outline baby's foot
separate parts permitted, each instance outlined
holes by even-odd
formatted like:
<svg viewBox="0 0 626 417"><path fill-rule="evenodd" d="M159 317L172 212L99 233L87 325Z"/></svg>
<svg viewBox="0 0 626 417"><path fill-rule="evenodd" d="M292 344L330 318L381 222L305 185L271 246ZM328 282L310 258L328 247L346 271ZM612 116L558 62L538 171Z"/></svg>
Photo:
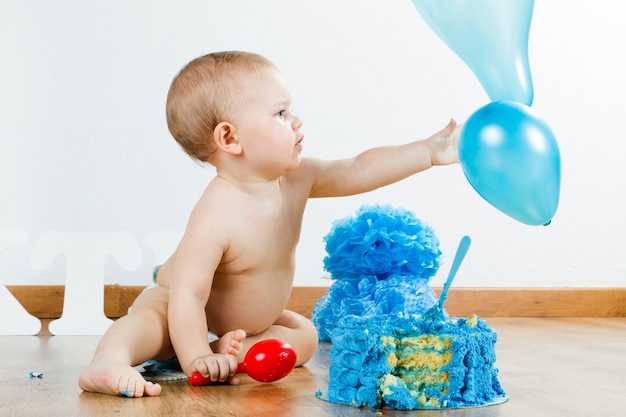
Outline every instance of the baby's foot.
<svg viewBox="0 0 626 417"><path fill-rule="evenodd" d="M225 334L219 339L214 343L216 344L212 346L215 353L224 354L229 354L234 356L239 357L243 347L243 342L246 338L246 334L243 330L239 329L239 330L232 331Z"/></svg>
<svg viewBox="0 0 626 417"><path fill-rule="evenodd" d="M132 367L126 365L112 366L108 364L93 363L79 376L79 387L85 391L101 393L113 395L123 395L127 397L158 396L161 391L161 386L145 380L137 370Z"/></svg>
<svg viewBox="0 0 626 417"><path fill-rule="evenodd" d="M212 348L215 353L233 355L241 362L243 358L239 358L243 348L243 342L246 337L246 332L240 329L233 331L227 333L211 344ZM235 375L229 377L226 382L232 385L238 385L240 382L239 378Z"/></svg>

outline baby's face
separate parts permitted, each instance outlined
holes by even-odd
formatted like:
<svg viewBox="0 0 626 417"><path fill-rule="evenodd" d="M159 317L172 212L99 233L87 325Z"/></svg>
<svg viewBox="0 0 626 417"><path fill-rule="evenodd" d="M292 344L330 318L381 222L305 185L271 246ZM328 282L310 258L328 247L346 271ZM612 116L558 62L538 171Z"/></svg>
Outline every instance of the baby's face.
<svg viewBox="0 0 626 417"><path fill-rule="evenodd" d="M273 69L265 69L248 77L242 84L242 97L234 107L234 116L233 120L238 138L244 150L251 157L251 163L268 168L268 173L273 172L272 166L282 172L296 168L300 162L301 144L303 136L300 130L303 121L291 111L291 96L290 91L280 73Z"/></svg>

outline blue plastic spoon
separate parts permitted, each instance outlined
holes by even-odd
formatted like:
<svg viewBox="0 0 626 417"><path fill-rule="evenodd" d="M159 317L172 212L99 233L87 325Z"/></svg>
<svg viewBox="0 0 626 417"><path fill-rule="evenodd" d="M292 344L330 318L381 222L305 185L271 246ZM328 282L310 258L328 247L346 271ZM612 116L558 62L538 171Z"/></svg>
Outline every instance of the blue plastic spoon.
<svg viewBox="0 0 626 417"><path fill-rule="evenodd" d="M471 240L469 236L463 236L458 247L450 270L447 278L444 284L442 291L436 304L424 313L422 317L430 319L434 321L437 320L441 321L445 320L443 306L447 298L449 290L459 268L462 263L471 243Z"/></svg>

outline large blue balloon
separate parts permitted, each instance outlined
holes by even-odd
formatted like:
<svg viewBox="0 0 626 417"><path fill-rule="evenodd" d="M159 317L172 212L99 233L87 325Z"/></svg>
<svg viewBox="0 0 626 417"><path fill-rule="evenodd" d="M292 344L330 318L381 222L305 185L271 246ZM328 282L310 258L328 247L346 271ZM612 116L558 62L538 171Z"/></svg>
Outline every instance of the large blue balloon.
<svg viewBox="0 0 626 417"><path fill-rule="evenodd" d="M467 121L462 130L459 141L459 156L463 172L474 189L489 203L511 217L525 224L534 225L548 224L555 214L559 200L561 171L560 152L555 138L549 126L529 107L519 103L510 101L490 103L474 112Z"/></svg>
<svg viewBox="0 0 626 417"><path fill-rule="evenodd" d="M414 5L424 20L433 30L471 69L492 101L512 100L531 106L533 99L533 88L528 58L528 40L534 0L412 0Z"/></svg>

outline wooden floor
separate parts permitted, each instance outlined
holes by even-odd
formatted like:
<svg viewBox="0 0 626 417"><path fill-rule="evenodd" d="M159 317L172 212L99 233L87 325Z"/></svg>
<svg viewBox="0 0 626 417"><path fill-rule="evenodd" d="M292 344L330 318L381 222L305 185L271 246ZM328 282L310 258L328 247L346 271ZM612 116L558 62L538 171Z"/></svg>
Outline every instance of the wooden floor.
<svg viewBox="0 0 626 417"><path fill-rule="evenodd" d="M499 334L497 350L501 384L511 399L507 403L490 407L460 410L402 412L390 410L366 410L328 403L315 397L316 391L325 389L328 377L328 345L321 345L313 360L303 368L297 369L286 378L273 384L260 384L245 376L240 386L191 387L186 381L165 383L161 397L132 399L81 392L77 385L78 375L90 359L99 337L90 336L0 336L0 416L26 416L268 416L277 417L356 416L397 416L450 417L495 416L522 417L623 416L626 411L626 318L570 318L566 319L492 318L487 321ZM29 371L43 372L43 378L29 378Z"/></svg>

